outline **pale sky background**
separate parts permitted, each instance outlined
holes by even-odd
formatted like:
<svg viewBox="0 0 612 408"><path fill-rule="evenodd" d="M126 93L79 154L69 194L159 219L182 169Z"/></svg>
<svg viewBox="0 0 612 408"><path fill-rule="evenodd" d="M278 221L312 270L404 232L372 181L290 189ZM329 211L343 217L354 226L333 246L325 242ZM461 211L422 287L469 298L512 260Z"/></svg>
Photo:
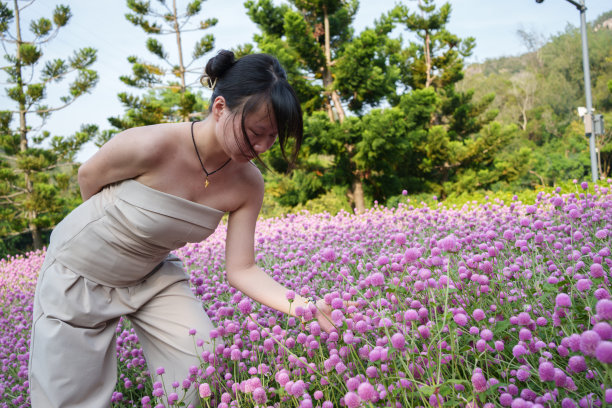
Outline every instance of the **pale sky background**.
<svg viewBox="0 0 612 408"><path fill-rule="evenodd" d="M105 129L111 128L105 118L122 115L123 109L118 101L117 94L124 91L135 93L139 91L125 85L118 79L120 75L128 75L132 72L126 56L135 55L152 62L157 58L145 49L146 34L138 27L134 26L123 17L128 10L123 0L37 0L21 14L26 21L43 16L50 17L56 4L70 5L73 16L70 22L46 48L43 60L70 55L76 49L88 46L98 49L98 61L91 67L99 72L100 81L90 94L83 96L67 109L54 113L44 128L53 134L68 135L78 130L83 123L94 123ZM476 46L468 62L481 62L487 59L504 56L519 55L527 51L516 31L522 28L547 38L563 31L569 23L578 28L580 24L580 14L576 7L565 0L546 0L541 4L536 4L535 0L450 0L452 11L448 30L462 38L475 37ZM214 28L204 31L214 34L216 39L216 50L252 42L253 34L259 31L246 14L242 0L208 0L203 3L202 19L215 17L220 21ZM354 25L356 33L369 26L383 13L391 9L399 0L362 0ZM586 0L587 10L587 21L592 21L603 13L612 9L612 0ZM77 158L83 162L97 150L93 144L84 148ZM3 91L0 97L0 109L11 109L10 102ZM193 45L193 41L185 40L183 51L190 55ZM50 89L47 104L53 106L55 93ZM403 0L403 3L416 10L417 1ZM201 59L201 67L213 55L214 51ZM0 79L4 89L6 76L0 74ZM57 88L66 91L62 81Z"/></svg>

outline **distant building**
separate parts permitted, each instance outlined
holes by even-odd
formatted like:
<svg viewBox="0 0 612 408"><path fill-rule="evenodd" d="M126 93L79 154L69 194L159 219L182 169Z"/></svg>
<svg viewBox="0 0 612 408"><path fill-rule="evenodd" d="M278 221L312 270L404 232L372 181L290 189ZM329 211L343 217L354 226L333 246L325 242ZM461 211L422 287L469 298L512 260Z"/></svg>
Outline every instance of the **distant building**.
<svg viewBox="0 0 612 408"><path fill-rule="evenodd" d="M597 31L602 28L605 29L612 30L612 18L609 18L611 19L606 20L597 26L594 30Z"/></svg>

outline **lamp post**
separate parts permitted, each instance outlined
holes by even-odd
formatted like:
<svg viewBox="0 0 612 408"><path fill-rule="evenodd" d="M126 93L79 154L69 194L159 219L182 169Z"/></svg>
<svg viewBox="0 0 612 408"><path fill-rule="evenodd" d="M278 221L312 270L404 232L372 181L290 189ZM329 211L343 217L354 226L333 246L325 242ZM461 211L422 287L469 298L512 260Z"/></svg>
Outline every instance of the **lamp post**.
<svg viewBox="0 0 612 408"><path fill-rule="evenodd" d="M586 102L586 113L584 117L585 131L585 135L589 138L592 181L595 183L598 179L598 168L596 154L595 135L593 121L593 114L591 88L591 83L588 50L587 34L586 13L586 9L585 0L565 0L574 5L580 11L581 25L582 50L583 58L584 83ZM545 0L534 0L538 3L541 3Z"/></svg>

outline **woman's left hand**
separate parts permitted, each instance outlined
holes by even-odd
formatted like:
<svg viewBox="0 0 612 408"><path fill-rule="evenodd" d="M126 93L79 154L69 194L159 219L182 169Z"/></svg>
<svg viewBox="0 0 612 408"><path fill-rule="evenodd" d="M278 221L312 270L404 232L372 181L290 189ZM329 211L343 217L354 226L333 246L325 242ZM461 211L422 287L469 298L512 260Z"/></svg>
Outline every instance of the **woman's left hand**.
<svg viewBox="0 0 612 408"><path fill-rule="evenodd" d="M331 305L327 304L323 298L321 298L315 303L317 310L315 313L315 316L319 325L321 329L328 333L338 329L332 322L331 314L332 310Z"/></svg>
<svg viewBox="0 0 612 408"><path fill-rule="evenodd" d="M318 322L321 329L328 333L338 329L338 327L334 325L331 315L332 309L331 305L327 304L323 298L321 298L315 303L317 310L315 316ZM350 306L358 307L358 303L354 301L344 301L344 311ZM352 315L347 315L348 318L352 317Z"/></svg>

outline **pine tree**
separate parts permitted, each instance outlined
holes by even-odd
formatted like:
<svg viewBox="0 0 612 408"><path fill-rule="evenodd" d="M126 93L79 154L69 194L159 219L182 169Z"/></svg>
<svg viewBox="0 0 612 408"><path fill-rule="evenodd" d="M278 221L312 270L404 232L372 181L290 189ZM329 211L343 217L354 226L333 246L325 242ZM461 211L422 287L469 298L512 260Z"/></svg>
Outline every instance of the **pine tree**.
<svg viewBox="0 0 612 408"><path fill-rule="evenodd" d="M469 184L470 188L482 188L496 181L490 174L494 164L493 157L516 133L511 129L502 129L497 126L485 127L497 116L497 111L488 108L495 97L490 93L478 101L474 101L474 90L462 91L455 86L464 76L464 59L470 55L474 46L474 38L460 39L446 29L450 20L451 6L447 2L438 9L433 0L418 0L417 11L413 12L403 4L397 6L388 14L393 20L402 25L410 32L416 34L418 40L410 42L399 54L400 80L408 91L396 101L407 112L414 108L413 100L430 100L434 105L427 123L421 124L427 135L415 147L420 158L416 166L423 180L443 198L453 184L459 180L465 172L474 173L483 177Z"/></svg>
<svg viewBox="0 0 612 408"><path fill-rule="evenodd" d="M126 19L143 30L149 36L146 41L146 49L156 57L159 63L147 62L134 55L128 57L128 61L132 64L132 75L123 75L119 79L130 87L149 90L143 96L136 96L123 92L117 95L126 109L126 114L123 118L115 117L109 118L109 122L117 129L122 130L133 127L165 122L186 121L199 118L201 113L207 109L200 93L191 91L196 86L200 86L199 79L203 73L203 67L197 63L214 48L214 36L210 34L203 35L194 43L190 59L184 51L184 44L189 34L206 30L216 25L218 20L213 18L197 21L191 21L201 13L203 0L194 0L188 3L181 9L178 0L159 0L156 8L147 0L126 0L131 13L126 14ZM175 43L172 54L166 50L170 41L166 43L157 39L169 36L173 36ZM111 137L112 133L106 134L106 138Z"/></svg>
<svg viewBox="0 0 612 408"><path fill-rule="evenodd" d="M338 148L333 148L334 160L333 183L348 185L349 194L358 212L365 210L364 182L369 175L353 160L358 152L356 144L360 138L344 137L355 122L345 123L348 117L345 105L354 113L359 114L366 108L377 105L395 91L397 72L389 63L389 53L398 43L387 37L393 26L387 20L377 23L374 29L369 29L355 36L352 23L359 4L357 0L346 1L336 0L292 0L288 4L274 5L271 0L252 0L245 3L249 15L263 32L254 38L260 50L276 55L287 70L290 82L294 85L307 115L311 116L317 128L322 118L315 112L324 111L330 124L324 126L326 133L309 134L303 147L314 155L329 155L332 151L323 149L331 144ZM304 160L311 164L316 161L311 157ZM328 138L336 138L332 144Z"/></svg>
<svg viewBox="0 0 612 408"><path fill-rule="evenodd" d="M52 113L71 105L78 98L92 89L98 81L98 74L89 68L96 60L96 50L92 48L82 48L66 59L55 58L42 63L44 46L56 37L61 28L67 25L72 16L68 6L57 4L52 15L30 21L29 28L31 39L25 39L23 29L25 22L21 12L33 2L15 0L12 10L6 2L0 2L0 36L5 52L4 57L8 64L3 69L9 86L5 92L14 105L13 109L0 111L0 201L2 208L0 215L0 233L5 236L30 230L34 248L42 248L41 228L52 226L76 203L72 179L76 170L75 155L83 144L90 140L97 131L94 125L84 125L80 131L70 137L54 136L43 127ZM44 105L48 87L67 78L72 78L66 93L55 106Z"/></svg>

